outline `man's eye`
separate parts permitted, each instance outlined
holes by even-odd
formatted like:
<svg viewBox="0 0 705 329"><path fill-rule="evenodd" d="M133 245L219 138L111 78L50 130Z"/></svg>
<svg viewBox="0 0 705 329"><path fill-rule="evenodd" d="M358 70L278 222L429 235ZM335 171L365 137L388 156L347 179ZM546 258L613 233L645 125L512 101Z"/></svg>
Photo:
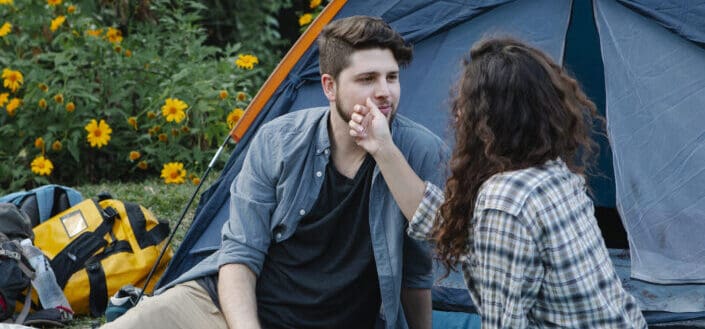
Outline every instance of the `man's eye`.
<svg viewBox="0 0 705 329"><path fill-rule="evenodd" d="M395 81L398 80L398 76L396 75L391 75L387 77L387 80L391 81Z"/></svg>

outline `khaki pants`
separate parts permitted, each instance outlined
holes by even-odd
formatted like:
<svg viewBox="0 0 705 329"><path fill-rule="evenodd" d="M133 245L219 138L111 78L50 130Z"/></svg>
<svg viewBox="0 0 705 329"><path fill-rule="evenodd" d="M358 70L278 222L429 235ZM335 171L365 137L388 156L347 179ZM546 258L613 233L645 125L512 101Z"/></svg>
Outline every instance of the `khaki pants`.
<svg viewBox="0 0 705 329"><path fill-rule="evenodd" d="M205 328L228 329L223 315L213 303L207 292L196 281L189 281L170 288L161 294L144 300L121 316L112 322L105 324L102 328L114 329L121 328L146 328L150 329L169 328Z"/></svg>

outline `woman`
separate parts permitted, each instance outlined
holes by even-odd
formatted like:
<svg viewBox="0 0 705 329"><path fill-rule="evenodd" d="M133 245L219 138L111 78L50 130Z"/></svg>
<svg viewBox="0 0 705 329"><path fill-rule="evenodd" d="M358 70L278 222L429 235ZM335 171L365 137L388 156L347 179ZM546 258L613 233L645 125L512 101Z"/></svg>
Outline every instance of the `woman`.
<svg viewBox="0 0 705 329"><path fill-rule="evenodd" d="M611 263L593 213L593 204L586 192L583 166L597 147L590 137L593 120L597 118L594 104L588 99L575 80L541 51L513 39L495 38L478 42L471 50L452 102L456 143L450 163L451 174L446 183L445 194L437 187L421 181L399 157L390 141L386 123L373 104L357 105L350 122L350 134L375 158L398 204L410 222L408 233L414 238L435 240L438 257L447 269L460 264L469 291L481 314L483 328L646 328L646 324L633 297L624 291Z"/></svg>

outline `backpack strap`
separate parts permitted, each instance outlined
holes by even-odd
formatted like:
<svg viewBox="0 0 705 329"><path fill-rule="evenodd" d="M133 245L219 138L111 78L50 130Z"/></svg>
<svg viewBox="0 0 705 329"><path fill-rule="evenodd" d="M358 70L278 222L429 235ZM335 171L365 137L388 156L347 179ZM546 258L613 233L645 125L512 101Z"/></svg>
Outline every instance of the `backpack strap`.
<svg viewBox="0 0 705 329"><path fill-rule="evenodd" d="M23 324L29 313L31 304L32 303L31 299L32 293L32 285L30 284L28 288L27 293L24 300L22 309L18 315L15 320L15 324ZM34 275L34 273L31 274Z"/></svg>

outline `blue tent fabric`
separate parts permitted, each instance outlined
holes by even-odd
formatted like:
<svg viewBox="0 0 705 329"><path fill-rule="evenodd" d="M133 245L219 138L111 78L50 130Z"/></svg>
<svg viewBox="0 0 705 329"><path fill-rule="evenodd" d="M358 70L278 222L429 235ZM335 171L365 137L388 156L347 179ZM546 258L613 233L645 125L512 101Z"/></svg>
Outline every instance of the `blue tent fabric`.
<svg viewBox="0 0 705 329"><path fill-rule="evenodd" d="M632 277L656 283L705 283L705 245L702 238L705 227L705 169L705 141L703 107L705 103L705 49L666 29L661 25L611 0L596 0L595 14L600 36L605 72L607 103L607 124L613 151L618 208L629 236Z"/></svg>
<svg viewBox="0 0 705 329"><path fill-rule="evenodd" d="M337 18L373 13L382 17L415 47L413 63L401 72L402 95L399 106L400 112L429 128L440 136L446 136L447 118L447 99L462 60L472 43L489 34L511 34L543 49L556 60L562 60L566 29L569 21L571 1L556 2L551 0L473 1L442 1L416 0L384 1L366 0L362 1L349 1L338 14ZM218 248L220 243L220 229L228 217L230 183L238 173L251 138L261 124L287 112L328 104L321 91L318 68L317 48L314 44L302 57L265 106L259 116L233 151L221 177L204 195L199 203L193 223L158 286L170 282Z"/></svg>
<svg viewBox="0 0 705 329"><path fill-rule="evenodd" d="M701 47L705 47L705 0L617 0L623 5L651 19L675 33L683 37L700 45Z"/></svg>

